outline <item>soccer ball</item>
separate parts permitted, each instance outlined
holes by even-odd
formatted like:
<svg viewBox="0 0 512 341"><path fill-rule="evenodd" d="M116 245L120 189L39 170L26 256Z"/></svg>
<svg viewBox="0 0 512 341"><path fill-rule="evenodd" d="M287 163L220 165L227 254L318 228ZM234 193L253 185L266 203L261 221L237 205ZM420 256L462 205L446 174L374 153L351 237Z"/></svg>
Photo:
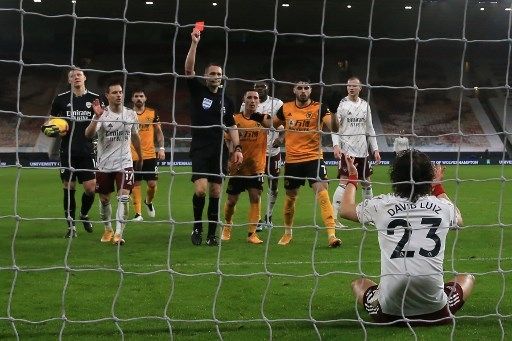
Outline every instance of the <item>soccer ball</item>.
<svg viewBox="0 0 512 341"><path fill-rule="evenodd" d="M64 136L68 133L69 127L69 126L66 120L61 118L52 118L48 123L48 125L54 125L58 127L59 129L59 134L60 136Z"/></svg>

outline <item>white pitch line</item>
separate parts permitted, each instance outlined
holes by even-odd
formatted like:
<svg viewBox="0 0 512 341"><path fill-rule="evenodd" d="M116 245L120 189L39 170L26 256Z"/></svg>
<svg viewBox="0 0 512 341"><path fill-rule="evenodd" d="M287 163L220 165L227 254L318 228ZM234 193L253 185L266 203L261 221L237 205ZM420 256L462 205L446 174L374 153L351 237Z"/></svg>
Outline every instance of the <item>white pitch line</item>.
<svg viewBox="0 0 512 341"><path fill-rule="evenodd" d="M249 262L221 263L217 265L222 266L231 266L235 267L240 266L250 266L265 265L269 266L288 265L311 265L312 262L298 261L287 261L285 262ZM121 264L123 267L148 268L166 268L168 264L154 264L150 263L148 264L127 263ZM463 258L455 259L455 261L480 261L478 262L487 261L508 261L512 260L512 257L492 258L480 258L477 257L473 258ZM68 264L69 268L74 269L90 269L101 268L116 269L113 267L110 268L107 264L92 264L70 265ZM217 263L175 263L170 265L174 268L184 266L191 267L216 266ZM350 264L359 263L359 260L346 260L342 261L315 261L314 264ZM64 266L59 264L59 265L45 266L41 268L60 268ZM380 260L366 260L361 263L380 263ZM20 266L20 269L37 269L33 267L26 267ZM453 261L452 259L445 259L445 264Z"/></svg>

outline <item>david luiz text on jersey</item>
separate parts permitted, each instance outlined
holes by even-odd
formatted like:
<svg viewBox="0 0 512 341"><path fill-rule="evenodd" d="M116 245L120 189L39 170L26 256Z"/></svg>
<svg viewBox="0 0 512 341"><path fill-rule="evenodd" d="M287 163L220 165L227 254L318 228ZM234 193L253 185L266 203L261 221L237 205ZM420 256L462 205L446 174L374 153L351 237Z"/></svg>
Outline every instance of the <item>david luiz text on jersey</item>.
<svg viewBox="0 0 512 341"><path fill-rule="evenodd" d="M404 203L396 204L394 208L388 209L387 212L390 217L392 217L399 213L403 212L407 212L411 210L417 209L426 210L430 210L435 213L439 215L442 210L442 208L436 204L429 201L423 201L425 202L420 202L418 205L414 203Z"/></svg>

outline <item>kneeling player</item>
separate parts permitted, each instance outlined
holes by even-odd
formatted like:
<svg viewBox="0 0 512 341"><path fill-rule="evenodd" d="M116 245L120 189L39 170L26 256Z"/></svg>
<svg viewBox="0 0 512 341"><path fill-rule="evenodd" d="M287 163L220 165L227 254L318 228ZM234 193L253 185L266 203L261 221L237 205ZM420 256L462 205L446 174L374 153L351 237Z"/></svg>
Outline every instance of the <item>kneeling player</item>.
<svg viewBox="0 0 512 341"><path fill-rule="evenodd" d="M249 194L250 208L249 213L248 242L254 244L259 244L263 242L256 234L256 229L260 216L260 200L263 187L263 175L265 164L265 159L267 136L267 131L261 127L269 128L272 122L270 115L257 113L256 110L259 103L259 96L257 91L246 91L244 98L244 112L238 113L234 115L235 122L238 128L239 134L240 144L245 156L243 161L239 168L235 170L231 170L230 175L235 177L230 178L227 190L228 198L225 204L224 210L226 225L224 226L221 239L225 241L231 239L232 219L240 193L247 189Z"/></svg>
<svg viewBox="0 0 512 341"><path fill-rule="evenodd" d="M412 323L426 323L437 324L450 323L452 314L459 310L471 294L475 278L469 274L460 274L445 284L443 280L443 266L446 236L449 230L463 224L460 212L449 199L440 183L443 175L442 168L432 166L429 158L424 154L415 150L407 150L398 154L391 168L391 177L393 193L372 198L356 205L355 198L358 176L358 172L352 157L345 157L349 173L349 178L342 199L341 214L344 218L365 224L373 222L378 232L378 239L381 252L381 282L378 284L366 278L358 279L352 283L352 288L359 304L363 305L372 318L377 322L403 321L403 317L410 319Z"/></svg>

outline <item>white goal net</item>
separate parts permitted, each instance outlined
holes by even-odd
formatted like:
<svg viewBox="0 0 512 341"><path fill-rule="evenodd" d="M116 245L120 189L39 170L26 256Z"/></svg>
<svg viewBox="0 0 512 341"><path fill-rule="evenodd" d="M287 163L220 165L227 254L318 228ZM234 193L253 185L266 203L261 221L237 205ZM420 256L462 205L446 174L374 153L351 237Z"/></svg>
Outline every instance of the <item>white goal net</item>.
<svg viewBox="0 0 512 341"><path fill-rule="evenodd" d="M0 175L0 339L109 339L113 337L140 339L386 339L392 335L401 339L511 339L512 304L509 296L512 285L512 201L511 172L512 117L510 113L511 1L443 0L217 0L1 0L0 5ZM368 101L382 161L372 175L374 195L391 192L388 167L394 158L394 140L404 134L412 147L427 153L434 162L447 166L443 186L464 217L465 227L449 233L445 247L444 280L461 273L474 273L476 282L472 297L446 326L431 328L384 326L374 323L353 297L350 282L362 276L380 282L380 254L376 231L363 224L341 221L348 226L335 230L344 243L340 249L328 249L320 209L308 184L301 189L296 204L293 243L284 247L277 244L283 231L284 167L279 176L279 192L273 212L269 212L270 196L266 177L261 198L262 216L272 215L272 223L264 223L261 246L246 242L250 206L246 193L241 194L234 217L233 239L213 247L191 245L190 234L194 223L190 159L191 105L184 69L192 29L198 20L206 23L197 52L196 71L199 76L209 61L224 66L224 92L239 109L244 92L263 80L269 85L269 95L287 102L295 99L292 88L297 79L310 79L313 97L334 111L345 95L348 77L357 76L363 85L361 97ZM125 106L131 106L131 92L143 88L150 105L159 115L165 143L166 158L159 162L154 218L147 216L142 204L144 221L127 221L125 246L100 244L102 225L97 200L90 212L94 233L85 233L77 219L78 238L63 239L68 224L62 213L62 185L59 178L58 142L40 132L56 95L69 90L68 72L73 66L85 70L87 89L101 95L110 79L121 79L125 89ZM338 183L330 132L322 132L322 147L329 174L330 198ZM223 229L228 175L221 188L217 234ZM76 183L77 217L83 187ZM202 220L206 231L208 194ZM147 185L142 181L143 201Z"/></svg>

